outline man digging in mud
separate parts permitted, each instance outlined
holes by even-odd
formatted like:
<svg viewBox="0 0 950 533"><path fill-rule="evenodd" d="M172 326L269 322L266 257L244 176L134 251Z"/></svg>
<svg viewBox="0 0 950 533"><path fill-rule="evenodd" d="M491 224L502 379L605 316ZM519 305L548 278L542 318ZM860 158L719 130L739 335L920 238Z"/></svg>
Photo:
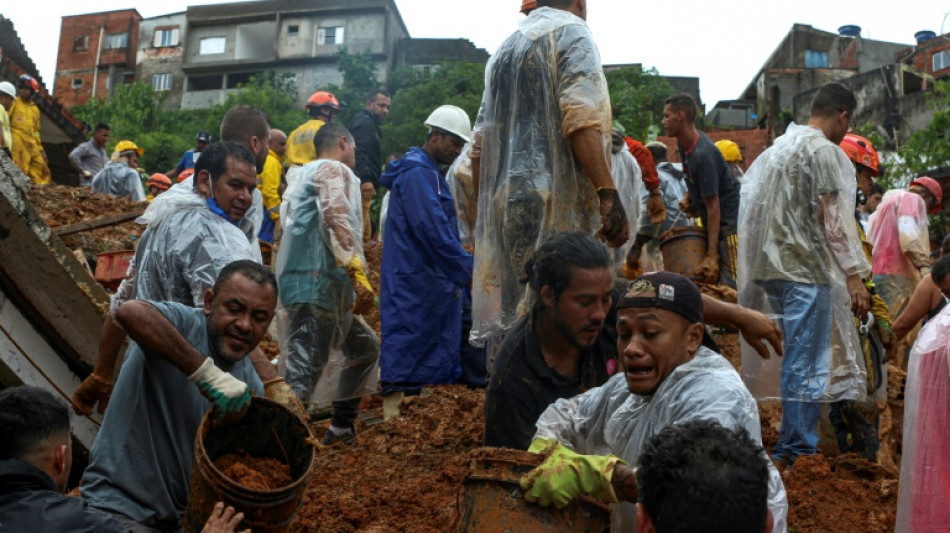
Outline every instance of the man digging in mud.
<svg viewBox="0 0 950 533"><path fill-rule="evenodd" d="M174 302L131 300L121 304L114 317L134 341L113 393L114 400L90 452L90 462L81 480L80 493L93 507L105 511L136 532L178 531L187 504L189 477L194 459L194 439L203 415L211 406L215 420L223 421L241 416L251 401L251 392L262 396L264 387L247 356L259 343L273 318L277 299L277 283L272 271L257 262L247 260L232 262L223 268L212 288L205 290L203 308L195 308Z"/></svg>

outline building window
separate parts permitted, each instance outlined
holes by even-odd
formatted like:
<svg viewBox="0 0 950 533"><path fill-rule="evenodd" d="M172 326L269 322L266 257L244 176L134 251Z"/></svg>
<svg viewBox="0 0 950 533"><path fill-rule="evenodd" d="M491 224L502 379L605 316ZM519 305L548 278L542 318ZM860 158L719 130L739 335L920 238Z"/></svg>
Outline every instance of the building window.
<svg viewBox="0 0 950 533"><path fill-rule="evenodd" d="M317 45L327 45L342 44L344 41L344 26L335 26L331 27L319 28L317 34Z"/></svg>
<svg viewBox="0 0 950 533"><path fill-rule="evenodd" d="M289 25L288 28L288 36L298 36L299 32L299 25L294 24L296 25Z"/></svg>
<svg viewBox="0 0 950 533"><path fill-rule="evenodd" d="M153 74L152 79L152 83L154 90L159 91L166 91L171 89L172 79L172 73L160 73L158 74Z"/></svg>
<svg viewBox="0 0 950 533"><path fill-rule="evenodd" d="M82 87L83 85L83 79L81 78L74 78L71 83L72 90L73 89L78 89Z"/></svg>
<svg viewBox="0 0 950 533"><path fill-rule="evenodd" d="M206 55L221 54L225 52L226 41L226 37L208 37L206 38L202 38L199 43L199 55Z"/></svg>
<svg viewBox="0 0 950 533"><path fill-rule="evenodd" d="M123 33L110 34L106 36L104 49L108 50L113 49L122 49L128 47L128 32L121 32Z"/></svg>
<svg viewBox="0 0 950 533"><path fill-rule="evenodd" d="M829 64L828 52L826 51L805 50L805 68L827 68Z"/></svg>
<svg viewBox="0 0 950 533"><path fill-rule="evenodd" d="M164 29L156 29L154 35L153 46L157 48L160 47L171 47L178 46L179 42L179 32L178 28L166 28Z"/></svg>
<svg viewBox="0 0 950 533"><path fill-rule="evenodd" d="M948 68L950 68L950 49L944 50L934 53L932 57L932 71L935 72Z"/></svg>
<svg viewBox="0 0 950 533"><path fill-rule="evenodd" d="M83 52L88 51L89 47L88 45L89 39L87 35L83 35L74 38L73 47L73 52Z"/></svg>

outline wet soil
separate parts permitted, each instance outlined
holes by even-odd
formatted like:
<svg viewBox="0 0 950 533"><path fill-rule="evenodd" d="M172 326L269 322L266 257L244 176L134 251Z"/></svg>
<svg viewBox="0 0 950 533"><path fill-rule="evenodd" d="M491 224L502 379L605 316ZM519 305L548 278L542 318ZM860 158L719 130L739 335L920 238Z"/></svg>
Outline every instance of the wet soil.
<svg viewBox="0 0 950 533"><path fill-rule="evenodd" d="M283 462L270 458L259 458L244 454L228 454L218 458L214 462L215 467L227 477L239 484L251 489L262 490L272 490L289 485L293 482L289 466Z"/></svg>

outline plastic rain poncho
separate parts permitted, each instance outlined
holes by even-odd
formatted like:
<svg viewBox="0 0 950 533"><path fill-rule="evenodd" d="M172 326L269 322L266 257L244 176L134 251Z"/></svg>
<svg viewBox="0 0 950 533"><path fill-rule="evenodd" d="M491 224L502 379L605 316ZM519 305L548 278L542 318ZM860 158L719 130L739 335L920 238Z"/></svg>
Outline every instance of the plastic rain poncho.
<svg viewBox="0 0 950 533"><path fill-rule="evenodd" d="M252 213L261 213L260 209L249 208L247 217L237 225L211 211L204 197L194 189L192 179L188 178L154 199L137 222L148 225L139 242L129 271L135 274L127 281L133 285L131 298L175 302L202 308L205 290L213 285L220 271L228 264L237 260L262 261L253 222L249 218ZM116 296L130 293L120 288Z"/></svg>
<svg viewBox="0 0 950 533"><path fill-rule="evenodd" d="M463 245L469 247L474 247L474 237L477 202L472 175L471 158L467 155L470 144L466 144L462 151L446 172L446 179L453 197L458 218L460 240Z"/></svg>
<svg viewBox="0 0 950 533"><path fill-rule="evenodd" d="M660 187L667 213L666 219L660 224L653 224L645 213L650 191L641 188L641 211L643 214L637 232L651 237L655 239L673 227L688 225L688 218L679 210L679 204L687 190L683 172L668 162L661 162L657 167L657 172L660 183Z"/></svg>
<svg viewBox="0 0 950 533"><path fill-rule="evenodd" d="M280 211L284 231L276 265L279 289L279 303L277 311L278 334L282 357L279 363L279 372L294 389L310 395L311 404L357 397L375 392L377 381L378 345L375 336L360 316L352 315L355 293L346 267L355 261L367 272L362 240L363 220L359 178L344 163L328 160L318 160L303 166L299 179L285 190ZM313 354L318 352L322 356L314 359Z"/></svg>
<svg viewBox="0 0 950 533"><path fill-rule="evenodd" d="M950 524L950 450L947 444L950 436L950 372L950 308L947 307L921 330L911 353L905 392L903 438L896 529L896 533L917 533L946 531Z"/></svg>
<svg viewBox="0 0 950 533"><path fill-rule="evenodd" d="M739 219L739 304L768 314L785 331L784 321L803 323L806 317L780 314L770 303L768 287L788 282L829 288L831 309L827 310L830 320L811 320L815 326L829 328L830 347L814 346L815 360L783 369L783 357L764 359L746 343L742 342L742 376L756 399L825 402L849 399L863 400L866 394L866 375L856 360L861 351L845 277L855 273L862 279L870 275L870 267L863 251L853 211L856 186L854 166L840 148L828 141L820 130L792 123L774 145L756 159L743 178ZM782 398L780 379L787 384L796 383ZM785 334L785 342L805 342Z"/></svg>
<svg viewBox="0 0 950 533"><path fill-rule="evenodd" d="M615 269L619 269L626 259L627 254L635 239L638 231L638 222L640 218L640 204L641 190L643 190L642 174L639 164L630 152L628 147L621 141L619 149L611 154L611 175L613 182L617 189L627 218L629 234L627 243L618 248L609 250L613 259L612 264Z"/></svg>
<svg viewBox="0 0 950 533"><path fill-rule="evenodd" d="M140 175L136 170L129 167L128 163L122 160L107 163L104 168L93 177L91 187L94 192L120 197L125 197L137 202L145 201L146 197Z"/></svg>
<svg viewBox="0 0 950 533"><path fill-rule="evenodd" d="M630 392L623 373L614 375L604 385L569 399L560 399L547 409L538 420L535 438L547 437L554 438L577 453L592 455L617 455L632 466L636 465L643 446L664 428L694 420L714 420L726 428L744 428L755 442L761 445L761 431L757 404L729 362L707 348L701 347L692 360L675 368L652 396L640 396ZM775 533L786 531L787 501L785 489L778 471L763 451L762 459L768 461L769 475L768 505L773 515ZM612 506L611 532L636 532L635 504L623 502Z"/></svg>
<svg viewBox="0 0 950 533"><path fill-rule="evenodd" d="M387 191L383 198L380 208L380 216L378 228L378 235L377 239L380 243L384 241L385 228L388 215L390 193Z"/></svg>
<svg viewBox="0 0 950 533"><path fill-rule="evenodd" d="M463 294L471 280L473 258L460 244L454 203L444 176L435 161L422 149L414 146L402 159L390 163L381 178L381 184L390 190L390 200L386 224L381 273L381 380L390 383L421 384L442 384L455 382L461 374L460 346L461 342Z"/></svg>
<svg viewBox="0 0 950 533"><path fill-rule="evenodd" d="M583 231L593 235L599 224L599 204L595 191L574 155L568 139L576 132L588 128L603 133L605 157L609 159L610 101L598 51L585 21L568 12L543 6L532 11L490 59L485 72L485 90L473 134L472 158L480 157L478 216L475 237L475 272L473 282L473 323L471 341L480 343L504 333L532 305L533 293L520 283L527 258L549 238L563 231Z"/></svg>
<svg viewBox="0 0 950 533"><path fill-rule="evenodd" d="M873 257L872 264L875 283L879 292L887 303L892 314L896 316L904 309L921 277L918 269L930 266L930 247L926 204L920 195L906 190L891 190L886 192L878 208L870 217L868 238L873 247Z"/></svg>

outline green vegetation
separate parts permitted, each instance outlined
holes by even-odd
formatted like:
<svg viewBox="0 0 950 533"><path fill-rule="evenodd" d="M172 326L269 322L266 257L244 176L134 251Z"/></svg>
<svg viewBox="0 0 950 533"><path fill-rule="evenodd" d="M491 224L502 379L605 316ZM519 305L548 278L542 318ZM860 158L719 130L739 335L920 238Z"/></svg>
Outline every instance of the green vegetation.
<svg viewBox="0 0 950 533"><path fill-rule="evenodd" d="M645 70L639 67L624 67L606 73L614 119L623 125L628 135L644 142L651 138L651 125L654 135L661 122L665 99L676 92L674 87L653 68Z"/></svg>

